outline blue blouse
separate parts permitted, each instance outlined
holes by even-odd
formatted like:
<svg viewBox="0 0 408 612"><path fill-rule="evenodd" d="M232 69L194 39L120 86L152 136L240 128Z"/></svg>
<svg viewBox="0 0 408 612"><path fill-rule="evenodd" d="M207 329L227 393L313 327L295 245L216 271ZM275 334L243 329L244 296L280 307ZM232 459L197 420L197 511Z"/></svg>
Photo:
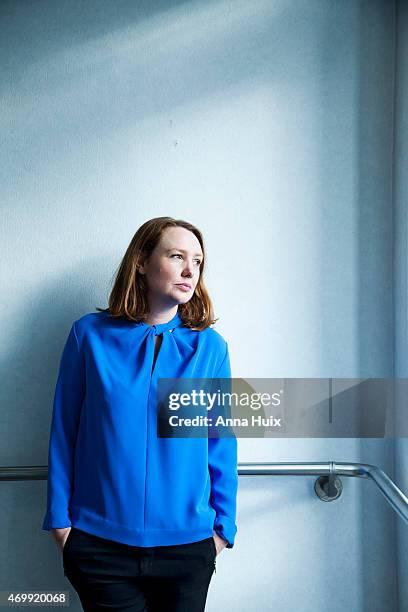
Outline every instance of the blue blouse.
<svg viewBox="0 0 408 612"><path fill-rule="evenodd" d="M143 547L182 544L207 538L215 531L228 542L227 548L233 548L236 531L237 461L237 442L234 435L227 437L164 438L157 436L156 390L159 378L231 378L228 344L216 330L208 328L202 331L191 330L184 325L178 312L169 322L151 326L145 323L112 318L104 311L84 315L73 323L62 353L54 398L48 453L47 507L42 530L73 526L95 535L125 544ZM155 338L162 334L162 341L154 366Z"/></svg>

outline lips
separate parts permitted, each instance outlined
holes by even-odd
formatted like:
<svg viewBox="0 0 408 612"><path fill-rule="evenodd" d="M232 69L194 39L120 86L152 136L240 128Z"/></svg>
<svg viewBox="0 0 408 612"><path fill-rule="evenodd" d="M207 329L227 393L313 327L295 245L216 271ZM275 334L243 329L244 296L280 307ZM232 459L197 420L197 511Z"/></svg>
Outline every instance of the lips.
<svg viewBox="0 0 408 612"><path fill-rule="evenodd" d="M182 284L177 284L177 286L179 286L183 288L190 289L192 288L190 284L186 283L180 283Z"/></svg>

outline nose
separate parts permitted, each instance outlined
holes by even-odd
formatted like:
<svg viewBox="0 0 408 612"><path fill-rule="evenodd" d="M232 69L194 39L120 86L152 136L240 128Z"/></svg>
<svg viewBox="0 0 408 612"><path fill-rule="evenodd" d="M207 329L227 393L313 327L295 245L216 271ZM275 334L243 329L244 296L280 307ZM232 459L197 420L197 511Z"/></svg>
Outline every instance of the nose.
<svg viewBox="0 0 408 612"><path fill-rule="evenodd" d="M193 267L192 264L190 264L187 262L184 268L183 275L184 276L188 276L190 279L193 275L193 270L192 272Z"/></svg>

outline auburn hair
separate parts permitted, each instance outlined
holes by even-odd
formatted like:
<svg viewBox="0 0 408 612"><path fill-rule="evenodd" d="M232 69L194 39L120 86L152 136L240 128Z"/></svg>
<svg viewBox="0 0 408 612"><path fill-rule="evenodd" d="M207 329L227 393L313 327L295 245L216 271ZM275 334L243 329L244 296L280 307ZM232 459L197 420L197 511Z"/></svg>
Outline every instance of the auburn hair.
<svg viewBox="0 0 408 612"><path fill-rule="evenodd" d="M202 249L203 257L201 262L199 279L193 295L187 303L178 305L178 311L185 326L200 331L215 323L213 307L209 294L205 286L203 276L205 264L205 252L203 236L195 226L186 221L169 217L157 217L147 221L139 227L132 239L114 276L114 283L108 299L108 308L103 309L96 306L97 311L108 312L112 318L124 318L131 321L144 322L148 317L149 311L147 297L147 286L145 276L138 271L138 265L151 255L161 238L163 231L168 227L182 227L192 232L197 238Z"/></svg>

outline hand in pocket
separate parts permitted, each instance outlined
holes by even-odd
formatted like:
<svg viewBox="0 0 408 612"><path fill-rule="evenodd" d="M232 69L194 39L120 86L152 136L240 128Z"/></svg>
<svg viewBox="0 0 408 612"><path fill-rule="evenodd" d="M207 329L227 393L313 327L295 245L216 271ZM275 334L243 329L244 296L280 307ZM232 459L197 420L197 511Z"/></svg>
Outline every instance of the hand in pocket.
<svg viewBox="0 0 408 612"><path fill-rule="evenodd" d="M51 530L53 536L57 543L57 544L62 552L65 546L65 544L71 530L71 526L67 528L55 528Z"/></svg>
<svg viewBox="0 0 408 612"><path fill-rule="evenodd" d="M213 536L215 544L216 550L216 556L218 556L221 551L227 546L227 541L226 541L221 537L213 530Z"/></svg>

